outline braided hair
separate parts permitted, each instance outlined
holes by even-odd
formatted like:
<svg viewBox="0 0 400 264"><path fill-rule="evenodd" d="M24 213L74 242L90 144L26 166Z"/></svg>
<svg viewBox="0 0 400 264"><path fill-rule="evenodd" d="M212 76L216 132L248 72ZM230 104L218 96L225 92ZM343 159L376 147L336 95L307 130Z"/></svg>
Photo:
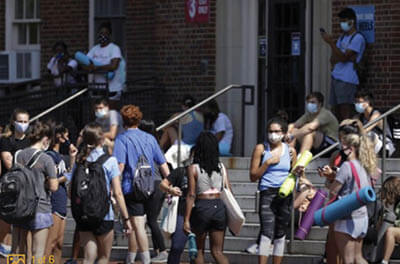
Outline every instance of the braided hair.
<svg viewBox="0 0 400 264"><path fill-rule="evenodd" d="M194 151L193 164L199 164L200 170L205 170L210 178L213 171L220 173L219 162L219 154L218 141L216 137L210 132L202 132L197 139L196 143L193 150Z"/></svg>

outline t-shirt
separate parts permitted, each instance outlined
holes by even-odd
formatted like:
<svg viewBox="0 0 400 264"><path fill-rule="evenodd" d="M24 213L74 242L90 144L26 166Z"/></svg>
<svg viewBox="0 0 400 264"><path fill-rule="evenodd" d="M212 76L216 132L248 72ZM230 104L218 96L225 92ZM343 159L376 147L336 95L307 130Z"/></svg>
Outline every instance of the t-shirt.
<svg viewBox="0 0 400 264"><path fill-rule="evenodd" d="M342 165L337 173L335 180L344 185L343 186L338 193L339 198L346 196L359 189L355 180L352 173L351 167L349 161L345 161ZM370 184L367 173L358 160L353 160L352 162L356 169L358 173L360 180L360 190L364 187L370 186ZM363 217L367 215L367 210L366 205L362 207L353 211L351 215L352 218L358 218Z"/></svg>
<svg viewBox="0 0 400 264"><path fill-rule="evenodd" d="M179 215L184 215L185 213L186 203L186 199L188 188L188 182L187 167L179 167L173 170L172 170L170 174L167 178L170 183L175 187L179 187L180 188L182 192L182 196L179 197L178 212Z"/></svg>
<svg viewBox="0 0 400 264"><path fill-rule="evenodd" d="M120 114L116 111L114 110L110 110L108 116L106 116L102 118L96 118L95 122L99 124L101 127L103 132L109 132L112 125L116 125L118 129L117 132L118 135L124 131L122 118Z"/></svg>
<svg viewBox="0 0 400 264"><path fill-rule="evenodd" d="M33 167L40 171L41 178L37 180L40 184L36 187L38 187L39 197L39 201L36 213L52 213L51 198L51 192L45 186L47 178L52 179L56 179L57 177L54 160L47 154L43 153L39 158L37 162ZM33 155L37 150L36 148L28 147L18 152L16 159L19 164L25 165L29 162Z"/></svg>
<svg viewBox="0 0 400 264"><path fill-rule="evenodd" d="M223 113L220 112L217 119L216 120L213 124L211 131L214 134L216 134L223 131L225 132L223 137L220 142L221 143L229 145L229 150L231 145L233 137L233 129L232 124L228 117L228 116Z"/></svg>
<svg viewBox="0 0 400 264"><path fill-rule="evenodd" d="M357 55L356 61L358 64L361 60L365 49L365 45L366 45L364 37L359 33L355 33L354 37L352 38L353 35L344 35L337 40L336 46L340 49L343 54L347 50L351 50L358 54ZM359 79L356 71L354 68L354 62L350 61L345 62L340 62L336 63L332 72L332 78L345 82L357 85L359 84Z"/></svg>
<svg viewBox="0 0 400 264"><path fill-rule="evenodd" d="M106 65L110 64L111 60L117 58L122 60L121 52L119 47L113 43L111 43L106 46L102 47L98 44L91 49L87 55L88 57L97 62L101 65ZM114 71L115 75L109 83L108 87L110 92L118 92L123 90L124 81L123 79L121 70L117 69L118 70ZM94 74L95 82L98 83L106 83L107 81L104 73L100 74ZM121 60L120 65L121 67Z"/></svg>
<svg viewBox="0 0 400 264"><path fill-rule="evenodd" d="M296 127L301 127L317 119L319 123L319 126L317 130L318 131L322 132L324 135L328 136L333 139L337 140L338 138L338 131L339 125L338 121L331 111L327 110L326 108L322 107L320 111L317 115L307 112L300 117L296 122Z"/></svg>
<svg viewBox="0 0 400 264"><path fill-rule="evenodd" d="M47 66L48 69L52 75L57 76L60 74L59 71L59 59L53 56L50 60ZM70 73L66 73L64 77L64 83L73 84L77 83L75 79ZM77 70L78 66L78 65L77 61L73 59L69 59L67 65L68 67L72 68L73 71ZM55 78L54 79L54 83L56 87L60 87L63 83L62 77L60 76Z"/></svg>
<svg viewBox="0 0 400 264"><path fill-rule="evenodd" d="M30 142L28 138L24 137L23 139L17 139L13 136L6 138L1 138L0 143L0 152L10 152L13 157L15 153L18 150L26 148L30 146ZM3 162L2 163L2 175L6 172L7 172L6 168Z"/></svg>
<svg viewBox="0 0 400 264"><path fill-rule="evenodd" d="M202 114L196 111L194 111L182 117L182 141L189 145L193 145L195 144L197 139L200 134L204 129L204 119Z"/></svg>
<svg viewBox="0 0 400 264"><path fill-rule="evenodd" d="M122 181L122 189L124 194L128 194L132 192L132 185L137 162L140 155L144 155L147 159L152 168L154 174L157 167L154 164L154 162L159 165L164 164L166 161L155 137L137 128L132 128L127 130L123 133L118 135L114 144L113 156L117 158L118 163L121 163L125 165Z"/></svg>
<svg viewBox="0 0 400 264"><path fill-rule="evenodd" d="M57 191L52 193L51 197L52 213L56 212L62 216L66 216L67 214L67 192L66 183L60 183ZM66 172L66 167L67 167L62 155L54 151L47 151L46 154L50 156L53 160L56 165L56 174L58 178L59 178L63 177Z"/></svg>

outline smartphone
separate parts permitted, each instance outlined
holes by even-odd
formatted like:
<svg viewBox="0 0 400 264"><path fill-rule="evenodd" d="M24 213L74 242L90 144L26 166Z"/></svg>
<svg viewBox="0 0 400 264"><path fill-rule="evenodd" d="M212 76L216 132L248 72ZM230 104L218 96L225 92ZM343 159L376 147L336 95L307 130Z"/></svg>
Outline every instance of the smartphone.
<svg viewBox="0 0 400 264"><path fill-rule="evenodd" d="M321 27L320 29L320 33L325 33L326 32L324 28Z"/></svg>

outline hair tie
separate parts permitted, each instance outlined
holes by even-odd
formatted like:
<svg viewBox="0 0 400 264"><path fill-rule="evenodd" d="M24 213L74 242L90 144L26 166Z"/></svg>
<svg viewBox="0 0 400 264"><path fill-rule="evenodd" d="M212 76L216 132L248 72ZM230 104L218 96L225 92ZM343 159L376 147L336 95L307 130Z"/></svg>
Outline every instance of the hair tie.
<svg viewBox="0 0 400 264"><path fill-rule="evenodd" d="M89 144L87 144L87 147L90 148L94 148L96 146Z"/></svg>

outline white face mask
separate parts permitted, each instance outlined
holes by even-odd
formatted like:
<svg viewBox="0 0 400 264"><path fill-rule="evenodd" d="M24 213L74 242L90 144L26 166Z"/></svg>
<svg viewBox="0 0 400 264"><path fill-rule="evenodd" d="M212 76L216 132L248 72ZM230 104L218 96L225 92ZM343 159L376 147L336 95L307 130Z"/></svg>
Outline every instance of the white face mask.
<svg viewBox="0 0 400 264"><path fill-rule="evenodd" d="M273 143L277 143L279 142L283 139L283 135L278 133L268 133L268 138L269 142L275 144Z"/></svg>
<svg viewBox="0 0 400 264"><path fill-rule="evenodd" d="M95 116L98 118L104 118L108 113L109 112L105 109L100 109L102 110L99 110L95 112Z"/></svg>
<svg viewBox="0 0 400 264"><path fill-rule="evenodd" d="M15 121L14 124L16 132L17 131L21 133L25 133L29 126L29 123L24 123Z"/></svg>
<svg viewBox="0 0 400 264"><path fill-rule="evenodd" d="M50 143L48 140L45 144L44 142L42 148L43 151L47 151L49 149Z"/></svg>

